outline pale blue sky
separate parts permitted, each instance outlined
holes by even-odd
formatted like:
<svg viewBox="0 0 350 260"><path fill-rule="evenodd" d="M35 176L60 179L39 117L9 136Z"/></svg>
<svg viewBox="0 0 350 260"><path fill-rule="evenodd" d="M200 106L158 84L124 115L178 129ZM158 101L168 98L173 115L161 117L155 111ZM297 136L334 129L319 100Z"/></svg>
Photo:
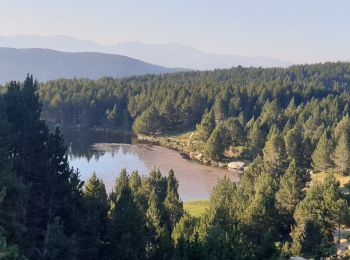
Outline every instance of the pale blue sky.
<svg viewBox="0 0 350 260"><path fill-rule="evenodd" d="M243 0L239 1L231 0L137 0L0 0L0 35L28 34L51 35L68 35L81 39L91 40L101 44L111 44L124 41L141 41L147 43L154 43L177 42L186 44L208 52L245 55L250 56L268 56L299 63L332 60L350 60L350 0Z"/></svg>

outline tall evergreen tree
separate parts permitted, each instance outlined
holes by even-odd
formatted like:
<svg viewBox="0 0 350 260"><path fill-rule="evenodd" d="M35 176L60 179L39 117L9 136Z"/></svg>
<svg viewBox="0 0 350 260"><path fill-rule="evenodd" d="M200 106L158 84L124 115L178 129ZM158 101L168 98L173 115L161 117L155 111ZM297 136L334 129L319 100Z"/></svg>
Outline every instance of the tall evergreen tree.
<svg viewBox="0 0 350 260"><path fill-rule="evenodd" d="M208 112L204 114L202 118L201 123L196 125L197 137L198 139L203 141L207 141L211 134L215 128L216 124L215 122L215 118L213 109Z"/></svg>
<svg viewBox="0 0 350 260"><path fill-rule="evenodd" d="M275 195L276 201L276 207L281 217L280 218L279 228L281 232L284 236L288 235L291 229L291 227L294 223L293 216L296 207L303 197L302 189L304 187L299 175L300 169L298 173L297 165L295 159L290 163L285 175L281 176L280 181L279 188Z"/></svg>
<svg viewBox="0 0 350 260"><path fill-rule="evenodd" d="M146 214L146 228L147 232L146 237L147 242L146 249L146 254L148 258L155 259L162 259L162 254L166 255L166 252L162 252L161 244L162 234L164 231L164 226L162 226L162 219L160 208L161 208L160 204L157 199L154 189L149 196L148 207Z"/></svg>
<svg viewBox="0 0 350 260"><path fill-rule="evenodd" d="M338 140L337 146L336 147L334 151L333 158L332 156L336 169L337 170L344 174L349 172L350 168L350 142L349 138L350 138L348 133L344 132L345 133L342 133Z"/></svg>
<svg viewBox="0 0 350 260"><path fill-rule="evenodd" d="M331 156L333 149L333 143L332 138L328 130L326 129L320 139L317 145L315 150L312 155L312 162L313 168L317 170L324 171L332 167L333 166L333 162Z"/></svg>
<svg viewBox="0 0 350 260"><path fill-rule="evenodd" d="M254 158L260 154L261 156L262 154L262 150L264 146L264 137L263 133L261 129L260 122L259 120L256 120L253 125L252 129L249 131L248 140L248 144L250 151L251 157Z"/></svg>
<svg viewBox="0 0 350 260"><path fill-rule="evenodd" d="M285 151L285 145L282 137L280 132L279 131L272 128L271 132L270 132L264 148L263 150L264 166L266 171L274 175L280 176L285 170L286 169L287 157Z"/></svg>
<svg viewBox="0 0 350 260"><path fill-rule="evenodd" d="M225 148L223 142L224 141L222 137L225 136L225 130L222 124L219 124L214 130L207 141L205 149L205 155L210 158L215 160L219 160L222 156Z"/></svg>
<svg viewBox="0 0 350 260"><path fill-rule="evenodd" d="M348 115L346 115L339 121L334 130L334 137L335 141L338 141L344 132L346 133L350 133L350 119Z"/></svg>
<svg viewBox="0 0 350 260"><path fill-rule="evenodd" d="M293 239L292 250L294 254L310 257L314 257L318 258L325 257L330 257L335 255L334 235L334 230L338 227L339 221L339 210L338 206L342 204L341 193L340 194L339 184L332 174L328 174L323 183L317 183L313 185L307 190L305 198L299 203L295 211L294 217L296 224L293 229L291 235Z"/></svg>
<svg viewBox="0 0 350 260"><path fill-rule="evenodd" d="M116 181L115 191L117 191L115 195L110 197L110 213L109 211L110 221L109 233L110 241L109 256L113 259L140 259L144 257L145 253L145 247L144 220L136 203L135 203L133 194L127 181L125 182L123 177L118 177L123 179Z"/></svg>
<svg viewBox="0 0 350 260"><path fill-rule="evenodd" d="M178 190L178 181L176 180L174 172L171 170L168 175L167 180L167 195L164 202L167 218L167 227L170 232L170 234L175 225L183 215L183 204L179 197Z"/></svg>
<svg viewBox="0 0 350 260"><path fill-rule="evenodd" d="M302 160L302 143L303 139L300 127L299 126L295 126L295 127L288 131L284 137L285 147L287 156L289 161L295 160L299 162Z"/></svg>
<svg viewBox="0 0 350 260"><path fill-rule="evenodd" d="M0 98L0 175L0 191L2 191L3 196L0 205L0 225L3 229L3 234L6 238L7 242L11 244L20 242L24 231L23 219L24 213L24 209L23 204L25 197L26 188L21 179L12 171L11 166L12 159L10 153L10 146L11 142L10 129L5 112L4 102L3 98Z"/></svg>
<svg viewBox="0 0 350 260"><path fill-rule="evenodd" d="M102 180L98 179L96 173L93 174L84 185L83 195L84 197L84 223L82 227L79 235L80 239L79 244L80 249L79 252L79 258L84 259L95 259L103 257L104 253L106 250L108 221L107 214L108 211L107 196L104 184Z"/></svg>

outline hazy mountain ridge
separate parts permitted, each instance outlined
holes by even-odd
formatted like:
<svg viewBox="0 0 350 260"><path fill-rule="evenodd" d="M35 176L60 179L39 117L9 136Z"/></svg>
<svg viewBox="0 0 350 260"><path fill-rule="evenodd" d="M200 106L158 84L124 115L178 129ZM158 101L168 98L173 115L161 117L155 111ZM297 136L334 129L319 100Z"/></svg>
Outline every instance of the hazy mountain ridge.
<svg viewBox="0 0 350 260"><path fill-rule="evenodd" d="M114 77L116 78L134 75L169 73L179 71L179 69L173 69L151 64L135 59L120 55L99 53L95 52L80 52L76 53L68 52L63 52L47 49L41 49L37 48L29 49L0 48L0 83L2 84L11 80L22 80L24 75L31 73L40 81L44 81L61 78L82 78L97 79L106 76Z"/></svg>
<svg viewBox="0 0 350 260"><path fill-rule="evenodd" d="M46 48L60 51L77 52L99 52L123 55L161 66L170 67L179 67L184 68L206 70L218 68L227 68L240 65L247 67L253 66L256 67L286 67L292 64L278 59L267 57L252 57L236 55L229 55L205 53L195 48L182 44L176 43L154 44L147 44L139 42L124 42L109 46L103 46L91 41L81 40L68 36L48 36L26 35L18 35L14 36L0 36L0 47L27 48Z"/></svg>

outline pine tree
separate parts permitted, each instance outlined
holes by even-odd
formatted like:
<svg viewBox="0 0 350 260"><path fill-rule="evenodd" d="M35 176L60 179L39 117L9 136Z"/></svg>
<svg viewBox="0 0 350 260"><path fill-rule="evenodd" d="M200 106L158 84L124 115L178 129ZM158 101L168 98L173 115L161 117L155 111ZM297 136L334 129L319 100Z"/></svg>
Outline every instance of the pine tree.
<svg viewBox="0 0 350 260"><path fill-rule="evenodd" d="M312 155L312 164L314 169L322 171L325 171L333 166L333 162L331 156L333 149L333 143L330 134L328 130L325 130L318 143L315 150Z"/></svg>
<svg viewBox="0 0 350 260"><path fill-rule="evenodd" d="M287 169L285 174L280 178L279 189L275 195L276 201L276 207L279 212L280 216L280 221L279 228L282 235L287 236L291 229L292 224L294 223L293 216L296 207L298 203L299 203L303 196L302 188L303 188L302 182L299 180L297 165L294 159L289 165L288 169Z"/></svg>
<svg viewBox="0 0 350 260"><path fill-rule="evenodd" d="M106 248L107 232L108 219L107 218L108 207L107 200L107 196L104 184L102 180L98 179L96 173L92 173L94 174L85 182L84 187L83 193L85 205L84 212L84 222L80 232L79 242L80 246L79 254L79 258L86 259L94 259L102 257Z"/></svg>
<svg viewBox="0 0 350 260"><path fill-rule="evenodd" d="M334 130L334 137L335 141L338 141L344 132L346 133L350 133L350 119L348 115L346 115L339 121Z"/></svg>
<svg viewBox="0 0 350 260"><path fill-rule="evenodd" d="M118 118L118 113L116 103L111 110L107 109L106 111L106 115L107 123L109 127L116 127L118 124L119 119Z"/></svg>
<svg viewBox="0 0 350 260"><path fill-rule="evenodd" d="M341 197L341 193L339 187L339 183L332 174L327 174L327 175L323 183L315 183L307 190L305 198L297 205L294 215L294 217L296 224L293 229L291 235L293 240L292 247L292 252L302 256L319 258L324 257L329 257L335 255L334 235L334 231L342 220L339 216L339 206L344 209L343 203L345 202Z"/></svg>
<svg viewBox="0 0 350 260"><path fill-rule="evenodd" d="M211 111L204 114L202 118L201 123L196 125L197 137L198 139L203 141L207 141L211 134L215 128L216 123L215 122L215 118L213 110L211 110Z"/></svg>
<svg viewBox="0 0 350 260"><path fill-rule="evenodd" d="M260 127L260 121L258 120L256 120L253 125L252 129L249 131L248 140L248 145L250 153L252 158L254 158L260 154L261 154L262 150L264 146L264 136L262 131Z"/></svg>
<svg viewBox="0 0 350 260"><path fill-rule="evenodd" d="M171 170L168 175L167 180L167 195L164 202L167 218L167 227L170 232L170 234L175 225L183 215L183 204L179 197L178 190L178 181L176 180L174 172Z"/></svg>
<svg viewBox="0 0 350 260"><path fill-rule="evenodd" d="M300 127L298 126L297 126L292 129L288 131L284 137L285 147L287 156L289 161L295 160L300 163L302 156L302 141L303 139Z"/></svg>
<svg viewBox="0 0 350 260"><path fill-rule="evenodd" d="M109 234L110 240L109 257L113 259L140 259L144 257L145 253L145 247L144 220L135 200L128 183L121 174L121 180L116 181L116 184L114 188L115 194L110 197L110 213L109 211L110 221Z"/></svg>
<svg viewBox="0 0 350 260"><path fill-rule="evenodd" d="M207 141L206 147L205 150L205 155L210 158L215 160L219 160L222 156L224 151L224 146L223 142L224 140L222 138L224 129L222 125L223 124L219 124L214 130Z"/></svg>
<svg viewBox="0 0 350 260"><path fill-rule="evenodd" d="M285 145L282 137L280 132L271 128L269 135L264 147L263 152L264 166L266 171L274 175L280 176L285 170L286 169L287 157L285 151Z"/></svg>
<svg viewBox="0 0 350 260"><path fill-rule="evenodd" d="M57 216L49 227L48 234L49 234L45 245L45 250L43 254L42 259L58 260L62 259L73 260L77 259L77 250L75 241L69 239L64 232L63 226L60 222L60 220Z"/></svg>
<svg viewBox="0 0 350 260"><path fill-rule="evenodd" d="M278 192L276 194L276 205L278 210L283 214L293 214L296 206L302 198L302 190L303 186L301 182L298 178L298 171L295 159L290 163L286 172L281 178Z"/></svg>
<svg viewBox="0 0 350 260"><path fill-rule="evenodd" d="M227 130L227 139L229 140L225 141L225 142L235 146L242 145L244 145L245 141L244 128L238 118L229 118L224 124L224 126Z"/></svg>
<svg viewBox="0 0 350 260"><path fill-rule="evenodd" d="M12 141L10 147L10 151L12 155L12 169L17 176L22 179L25 185L31 184L27 192L23 204L25 208L24 220L26 231L23 236L23 244L18 245L25 251L26 256L34 258L38 258L40 254L44 249L45 239L48 229L49 224L56 210L52 209L53 189L58 187L57 183L53 186L54 180L57 176L51 170L55 168L54 163L50 163L51 145L49 148L49 132L44 122L40 119L41 105L37 91L38 84L32 80L34 79L28 75L22 86L14 82L11 83L5 96L7 117L11 127L10 131Z"/></svg>
<svg viewBox="0 0 350 260"><path fill-rule="evenodd" d="M163 231L162 226L162 222L161 217L162 219L160 208L161 206L157 199L154 189L149 196L147 212L146 213L146 226L147 232L146 239L147 241L146 250L147 257L150 258L159 259L162 253L160 249L160 243L161 235Z"/></svg>
<svg viewBox="0 0 350 260"><path fill-rule="evenodd" d="M153 106L151 106L146 110L138 117L136 119L133 125L133 129L136 133L145 134L153 134L160 130L161 130L162 126L160 120L160 116L159 112L157 108Z"/></svg>
<svg viewBox="0 0 350 260"><path fill-rule="evenodd" d="M23 219L24 215L24 211L23 204L25 197L26 188L20 178L16 176L15 172L13 172L11 168L10 145L11 141L10 132L10 125L8 124L6 115L4 109L4 102L2 98L0 98L0 172L0 191L3 191L3 197L0 203L0 225L3 229L5 237L9 243L19 243L24 231Z"/></svg>
<svg viewBox="0 0 350 260"><path fill-rule="evenodd" d="M281 120L282 116L281 109L278 103L278 101L279 100L275 99L270 102L268 100L263 107L260 118L261 118L261 123L262 125L267 124L268 126L272 126L274 124L278 124Z"/></svg>
<svg viewBox="0 0 350 260"><path fill-rule="evenodd" d="M350 168L350 142L348 133L344 132L345 133L342 133L338 140L337 146L336 147L334 151L333 158L332 156L336 169L337 170L344 174L349 172Z"/></svg>

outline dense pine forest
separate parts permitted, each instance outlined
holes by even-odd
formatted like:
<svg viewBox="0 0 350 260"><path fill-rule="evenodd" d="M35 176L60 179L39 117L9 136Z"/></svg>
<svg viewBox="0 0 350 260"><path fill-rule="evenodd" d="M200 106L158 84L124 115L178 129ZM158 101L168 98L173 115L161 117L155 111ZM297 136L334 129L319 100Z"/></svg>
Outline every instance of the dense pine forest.
<svg viewBox="0 0 350 260"><path fill-rule="evenodd" d="M327 63L314 65L293 66L286 69L236 68L203 72L192 72L134 77L119 79L104 78L96 81L81 79L51 81L40 85L29 76L23 83L10 82L0 99L0 161L1 165L0 184L1 191L0 220L1 232L0 247L1 257L7 259L277 259L294 255L319 258L336 256L337 232L350 225L349 204L349 184L340 183L336 177L350 174L350 120L349 115L350 63ZM243 147L242 157L250 163L243 173L239 184L232 183L228 178L221 179L212 191L209 209L201 217L194 217L184 211L174 172L162 173L154 169L147 177L122 171L116 179L113 191L107 194L103 181L94 174L84 183L79 178L79 172L69 167L66 150L59 128L50 133L44 119L61 124L129 130L148 135L157 135L179 131L195 131L195 141L204 143L206 156L217 160L225 156L224 151L230 147ZM325 175L321 182L310 181L317 172Z"/></svg>

